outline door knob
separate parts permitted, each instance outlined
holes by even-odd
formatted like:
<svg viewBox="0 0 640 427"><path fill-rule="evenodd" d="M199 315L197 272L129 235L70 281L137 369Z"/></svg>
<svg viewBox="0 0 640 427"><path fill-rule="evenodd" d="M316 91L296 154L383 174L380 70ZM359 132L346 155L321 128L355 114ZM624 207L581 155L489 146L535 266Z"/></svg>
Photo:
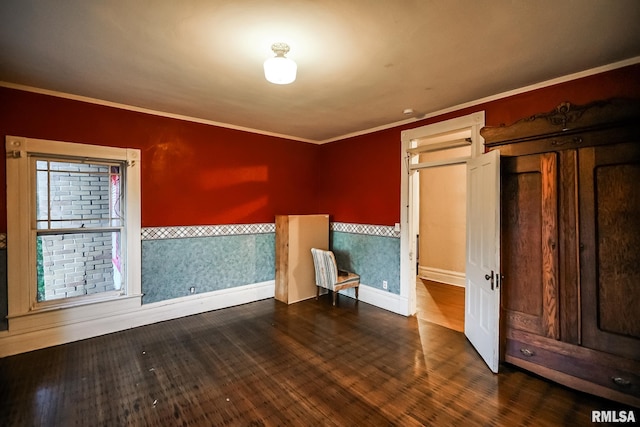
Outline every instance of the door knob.
<svg viewBox="0 0 640 427"><path fill-rule="evenodd" d="M491 290L494 290L494 272L492 269L491 274L485 274L485 279L490 281L491 285Z"/></svg>

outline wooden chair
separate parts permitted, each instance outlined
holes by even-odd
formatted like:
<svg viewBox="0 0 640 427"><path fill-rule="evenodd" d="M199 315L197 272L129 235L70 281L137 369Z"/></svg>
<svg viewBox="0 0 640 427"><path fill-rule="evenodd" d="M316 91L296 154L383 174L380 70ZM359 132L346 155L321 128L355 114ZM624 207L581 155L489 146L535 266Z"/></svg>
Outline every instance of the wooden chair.
<svg viewBox="0 0 640 427"><path fill-rule="evenodd" d="M359 282L360 278L358 274L338 270L337 264L333 252L314 248L311 249L315 270L316 284L317 288L316 299L318 299L320 292L320 288L325 288L333 292L333 305L336 305L338 291L349 288L355 288L356 302L358 299Z"/></svg>

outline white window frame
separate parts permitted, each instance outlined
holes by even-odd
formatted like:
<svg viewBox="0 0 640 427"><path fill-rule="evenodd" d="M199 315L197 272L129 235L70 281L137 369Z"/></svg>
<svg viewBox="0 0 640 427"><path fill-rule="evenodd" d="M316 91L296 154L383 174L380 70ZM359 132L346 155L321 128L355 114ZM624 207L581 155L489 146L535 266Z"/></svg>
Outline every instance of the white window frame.
<svg viewBox="0 0 640 427"><path fill-rule="evenodd" d="M7 207L7 226L8 310L9 330L22 329L32 329L80 321L99 316L104 313L139 307L141 303L141 257L140 150L136 149L100 146L11 136L6 136ZM68 298L37 305L36 290L36 243L33 237L31 223L35 209L35 187L30 166L30 156L54 156L61 159L123 162L126 166L123 190L126 216L122 236L125 273L122 293L108 293L102 298ZM66 312L64 316L60 315L61 310Z"/></svg>

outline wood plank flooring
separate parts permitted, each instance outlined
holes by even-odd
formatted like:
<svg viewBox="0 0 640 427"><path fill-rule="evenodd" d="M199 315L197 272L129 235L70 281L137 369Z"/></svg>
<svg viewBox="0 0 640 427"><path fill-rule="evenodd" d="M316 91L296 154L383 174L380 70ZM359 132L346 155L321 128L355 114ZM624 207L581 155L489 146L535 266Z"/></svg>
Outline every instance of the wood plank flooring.
<svg viewBox="0 0 640 427"><path fill-rule="evenodd" d="M498 376L491 373L461 333L416 318L400 316L342 296L337 307L332 307L329 295L288 306L272 299L146 326L100 337L0 359L0 426L267 426L284 425L307 426L433 426L470 425L522 426L589 425L592 410L625 408L613 403L567 389L505 365Z"/></svg>
<svg viewBox="0 0 640 427"><path fill-rule="evenodd" d="M416 282L417 308L416 316L420 319L434 323L460 332L464 332L464 317L465 289L462 287L450 285L418 278Z"/></svg>

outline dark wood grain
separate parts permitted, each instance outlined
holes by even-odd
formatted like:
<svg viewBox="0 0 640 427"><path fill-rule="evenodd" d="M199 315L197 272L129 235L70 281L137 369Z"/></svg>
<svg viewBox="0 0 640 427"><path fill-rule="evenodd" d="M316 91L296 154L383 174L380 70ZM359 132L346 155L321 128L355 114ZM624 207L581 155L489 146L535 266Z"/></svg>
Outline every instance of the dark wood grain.
<svg viewBox="0 0 640 427"><path fill-rule="evenodd" d="M502 294L502 306L507 328L512 327L558 339L560 335L558 308L558 170L556 152L504 158L502 172L502 240L501 269L504 276Z"/></svg>
<svg viewBox="0 0 640 427"><path fill-rule="evenodd" d="M536 333L544 333L543 308L544 294L542 244L543 210L543 177L541 169L541 155L503 158L502 177L502 194L501 269L504 276L502 287L502 307L505 312L503 315L508 327L514 327Z"/></svg>
<svg viewBox="0 0 640 427"><path fill-rule="evenodd" d="M636 291L640 282L640 223L640 191L637 187L640 183L640 163L633 163L609 165L598 168L595 180L596 184L598 223L598 254L599 262L598 281L600 321L600 328L607 331L640 339L640 318L637 314L640 310L640 292ZM633 158L626 157L624 162L631 162Z"/></svg>
<svg viewBox="0 0 640 427"><path fill-rule="evenodd" d="M558 309L558 252L557 248L558 236L558 217L557 206L558 200L557 153L545 153L540 156L540 168L542 180L541 193L541 225L542 237L541 241L542 267L543 309L542 322L545 336L552 338L559 338Z"/></svg>
<svg viewBox="0 0 640 427"><path fill-rule="evenodd" d="M552 139L552 145L557 149L573 148L583 143L585 138L582 133L586 131L591 134L614 127L622 127L637 123L638 117L640 117L640 101L636 99L622 99L598 100L585 105L576 105L569 102L563 102L551 111L540 113L521 119L514 123L507 126L489 127L482 128L480 133L489 147L498 147L502 145L522 144L534 140L538 143L540 139L547 138Z"/></svg>
<svg viewBox="0 0 640 427"><path fill-rule="evenodd" d="M510 126L482 129L488 150L500 149L503 167L502 174L501 263L504 276L502 291L501 350L506 361L567 385L622 402L640 405L640 328L640 175L640 145L637 125L640 121L640 101L606 100L579 107L563 102L556 110L524 118Z"/></svg>
<svg viewBox="0 0 640 427"><path fill-rule="evenodd" d="M640 178L640 143L617 144L609 149L597 147L580 150L580 232L581 250L580 255L582 303L582 326L583 346L623 355L640 361L640 270L640 191L638 185Z"/></svg>
<svg viewBox="0 0 640 427"><path fill-rule="evenodd" d="M560 166L559 171L559 210L558 214L559 226L558 278L559 282L559 319L560 337L565 343L580 344L580 314L579 283L579 264L578 255L579 251L578 232L579 217L578 206L578 161L577 150L565 150L558 153Z"/></svg>
<svg viewBox="0 0 640 427"><path fill-rule="evenodd" d="M517 330L508 330L506 340L506 355L505 360L571 387L577 388L636 406L640 406L640 362L603 352L597 351L541 336ZM614 378L624 379L625 384L615 384Z"/></svg>
<svg viewBox="0 0 640 427"><path fill-rule="evenodd" d="M336 309L327 295L288 306L272 299L133 329L92 339L0 359L0 426L173 426L219 426L323 425L327 426L510 425L588 425L592 410L629 408L543 380L512 367L503 366L499 375L492 374L462 334L412 317L406 318L345 297Z"/></svg>

